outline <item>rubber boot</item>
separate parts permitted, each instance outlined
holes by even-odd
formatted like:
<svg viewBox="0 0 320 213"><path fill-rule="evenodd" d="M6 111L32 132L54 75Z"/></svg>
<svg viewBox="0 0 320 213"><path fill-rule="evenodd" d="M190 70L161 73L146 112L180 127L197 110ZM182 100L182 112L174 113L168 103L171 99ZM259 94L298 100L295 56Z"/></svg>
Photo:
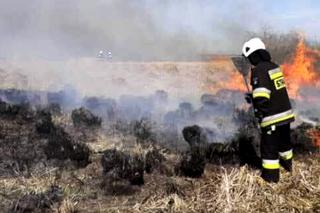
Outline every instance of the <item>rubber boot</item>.
<svg viewBox="0 0 320 213"><path fill-rule="evenodd" d="M261 177L267 182L274 183L278 183L279 181L280 176L279 169L262 169L262 172Z"/></svg>
<svg viewBox="0 0 320 213"><path fill-rule="evenodd" d="M292 159L286 160L280 158L280 164L286 171L291 172L292 170Z"/></svg>

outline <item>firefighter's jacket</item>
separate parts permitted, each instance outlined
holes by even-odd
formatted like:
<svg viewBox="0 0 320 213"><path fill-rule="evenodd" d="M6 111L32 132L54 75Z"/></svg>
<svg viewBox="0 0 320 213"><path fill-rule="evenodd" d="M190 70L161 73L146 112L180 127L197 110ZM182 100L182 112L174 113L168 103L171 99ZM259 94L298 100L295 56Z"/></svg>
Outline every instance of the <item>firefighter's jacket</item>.
<svg viewBox="0 0 320 213"><path fill-rule="evenodd" d="M252 69L251 78L252 91L253 103L257 118L259 116L260 124L261 128L266 128L274 125L276 126L289 123L294 121L295 116L292 110L285 83L283 74L279 66L271 62L264 61L259 63L256 67Z"/></svg>

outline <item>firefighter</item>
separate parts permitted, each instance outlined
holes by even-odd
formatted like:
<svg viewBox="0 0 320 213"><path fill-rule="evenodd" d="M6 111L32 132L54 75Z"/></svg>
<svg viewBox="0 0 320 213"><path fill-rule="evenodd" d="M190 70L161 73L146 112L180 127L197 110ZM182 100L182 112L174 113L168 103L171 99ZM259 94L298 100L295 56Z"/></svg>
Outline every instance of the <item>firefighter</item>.
<svg viewBox="0 0 320 213"><path fill-rule="evenodd" d="M259 122L261 133L261 147L262 169L261 177L268 182L279 182L279 169L281 165L286 170L291 172L292 168L292 159L293 155L292 144L290 140L290 123L294 121L295 117L289 99L283 73L280 67L271 61L271 57L264 44L259 38L254 38L244 43L242 51L243 55L247 58L252 66L251 73L251 79L252 93L246 95L246 99L248 102L252 102L256 118Z"/></svg>

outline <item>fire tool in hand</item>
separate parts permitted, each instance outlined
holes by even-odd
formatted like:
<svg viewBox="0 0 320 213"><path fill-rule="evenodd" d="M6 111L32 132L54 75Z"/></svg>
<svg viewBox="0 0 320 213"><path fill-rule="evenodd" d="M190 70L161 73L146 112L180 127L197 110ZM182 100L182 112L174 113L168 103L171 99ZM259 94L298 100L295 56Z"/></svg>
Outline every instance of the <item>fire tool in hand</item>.
<svg viewBox="0 0 320 213"><path fill-rule="evenodd" d="M253 112L256 116L257 114L257 110L254 109L253 100L253 96L251 91L250 90L249 85L247 80L251 66L249 61L244 56L240 55L239 56L235 56L231 57L231 59L238 72L240 73L243 78L247 91L245 94L245 99L247 103L252 105ZM259 123L260 122L256 121L256 125L258 128L259 130ZM257 119L257 116L256 117Z"/></svg>

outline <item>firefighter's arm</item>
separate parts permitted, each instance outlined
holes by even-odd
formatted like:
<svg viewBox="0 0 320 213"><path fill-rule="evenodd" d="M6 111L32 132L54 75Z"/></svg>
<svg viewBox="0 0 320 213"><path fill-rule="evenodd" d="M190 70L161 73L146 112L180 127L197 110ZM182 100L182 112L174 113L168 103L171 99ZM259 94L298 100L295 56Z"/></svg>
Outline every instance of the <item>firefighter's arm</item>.
<svg viewBox="0 0 320 213"><path fill-rule="evenodd" d="M267 72L263 70L255 70L255 75L253 79L253 89L252 93L253 101L253 105L255 109L256 116L259 118L263 117L268 111L269 109L270 98L271 96L270 81Z"/></svg>
<svg viewBox="0 0 320 213"><path fill-rule="evenodd" d="M268 98L255 98L254 97L253 102L254 107L255 115L260 121L264 116L265 118L265 115L268 110L269 104L269 100L266 99Z"/></svg>

